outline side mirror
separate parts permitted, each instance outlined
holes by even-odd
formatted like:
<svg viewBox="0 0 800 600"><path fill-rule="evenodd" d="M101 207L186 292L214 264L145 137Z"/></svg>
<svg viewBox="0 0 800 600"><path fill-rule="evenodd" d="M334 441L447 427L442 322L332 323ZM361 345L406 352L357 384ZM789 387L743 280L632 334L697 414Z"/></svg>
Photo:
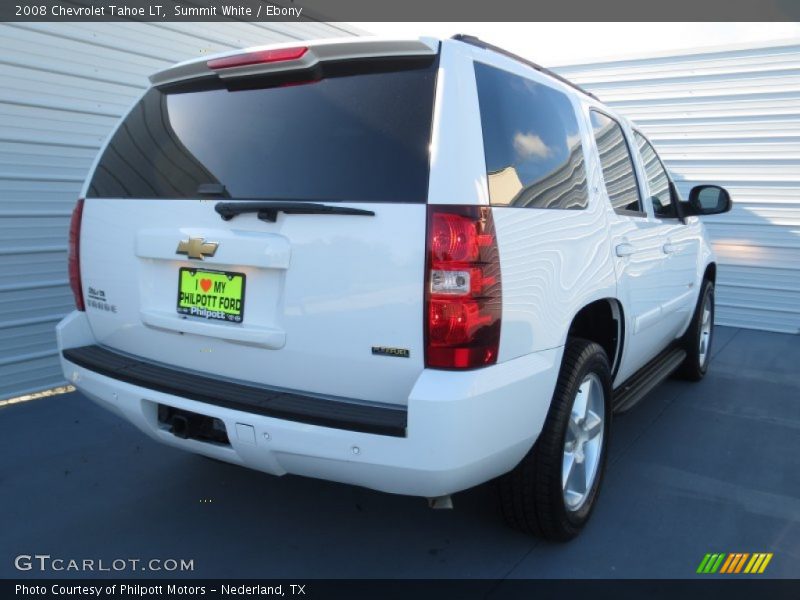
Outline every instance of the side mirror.
<svg viewBox="0 0 800 600"><path fill-rule="evenodd" d="M698 216L719 214L729 212L732 207L732 201L729 193L722 187L715 185L698 185L691 189L685 212L689 215L698 215Z"/></svg>

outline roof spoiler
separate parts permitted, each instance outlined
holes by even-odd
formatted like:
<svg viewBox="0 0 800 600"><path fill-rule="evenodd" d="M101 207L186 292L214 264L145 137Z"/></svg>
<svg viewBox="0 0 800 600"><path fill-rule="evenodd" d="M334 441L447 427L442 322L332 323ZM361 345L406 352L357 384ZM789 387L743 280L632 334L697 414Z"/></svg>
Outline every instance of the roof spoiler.
<svg viewBox="0 0 800 600"><path fill-rule="evenodd" d="M227 79L315 68L318 63L392 57L423 57L436 55L438 51L438 41L429 39L399 40L366 39L361 38L354 40L335 40L315 42L297 42L286 44L276 44L232 51L181 63L153 74L150 78L152 85L157 86L191 80L215 78Z"/></svg>
<svg viewBox="0 0 800 600"><path fill-rule="evenodd" d="M600 101L595 95L553 71L504 49L486 42L474 36L463 34L455 34L452 39L458 41L477 47L496 52L524 64L565 84L596 100Z"/></svg>

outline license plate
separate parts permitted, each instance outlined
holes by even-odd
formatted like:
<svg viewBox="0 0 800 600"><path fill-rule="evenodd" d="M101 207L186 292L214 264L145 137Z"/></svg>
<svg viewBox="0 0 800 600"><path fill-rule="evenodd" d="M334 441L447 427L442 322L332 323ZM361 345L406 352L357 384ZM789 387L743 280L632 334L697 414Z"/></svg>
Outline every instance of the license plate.
<svg viewBox="0 0 800 600"><path fill-rule="evenodd" d="M179 269L179 276L177 313L214 320L220 320L238 323L242 322L244 313L244 303L245 275L241 273L201 270L184 267Z"/></svg>

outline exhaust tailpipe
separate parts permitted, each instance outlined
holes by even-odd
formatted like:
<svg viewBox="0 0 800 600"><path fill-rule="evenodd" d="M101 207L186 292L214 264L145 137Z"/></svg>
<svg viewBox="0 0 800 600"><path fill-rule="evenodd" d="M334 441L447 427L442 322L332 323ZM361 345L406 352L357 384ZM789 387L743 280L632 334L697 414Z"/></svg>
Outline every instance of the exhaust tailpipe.
<svg viewBox="0 0 800 600"><path fill-rule="evenodd" d="M429 508L434 509L453 509L453 504L452 497L448 495L443 496L428 498L428 502Z"/></svg>
<svg viewBox="0 0 800 600"><path fill-rule="evenodd" d="M181 415L174 415L171 420L170 432L177 437L184 439L188 439L190 434L188 417Z"/></svg>

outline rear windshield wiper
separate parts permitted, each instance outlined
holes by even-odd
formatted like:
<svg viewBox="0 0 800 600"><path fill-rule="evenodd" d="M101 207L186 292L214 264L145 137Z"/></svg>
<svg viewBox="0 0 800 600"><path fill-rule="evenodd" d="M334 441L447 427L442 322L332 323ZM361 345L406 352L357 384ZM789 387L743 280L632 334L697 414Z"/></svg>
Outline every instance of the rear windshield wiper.
<svg viewBox="0 0 800 600"><path fill-rule="evenodd" d="M296 202L220 202L215 205L216 212L226 221L230 220L240 214L256 212L259 219L269 222L276 222L277 214L281 212L288 214L334 214L343 215L374 216L375 212L367 210L340 206L331 206L323 204L301 201Z"/></svg>

